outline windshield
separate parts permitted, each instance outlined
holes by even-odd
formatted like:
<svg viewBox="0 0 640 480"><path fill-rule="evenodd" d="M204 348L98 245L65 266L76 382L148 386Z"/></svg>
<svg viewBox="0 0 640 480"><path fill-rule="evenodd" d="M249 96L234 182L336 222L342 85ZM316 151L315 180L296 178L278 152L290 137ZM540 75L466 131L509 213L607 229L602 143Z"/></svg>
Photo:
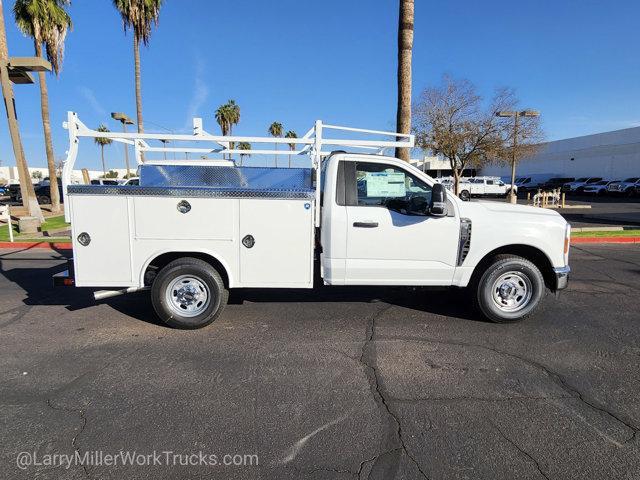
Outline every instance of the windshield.
<svg viewBox="0 0 640 480"><path fill-rule="evenodd" d="M611 182L605 181L601 181L599 182L598 182L594 185L606 185Z"/></svg>
<svg viewBox="0 0 640 480"><path fill-rule="evenodd" d="M624 182L632 183L636 183L640 178L638 177L632 177L624 180Z"/></svg>
<svg viewBox="0 0 640 480"><path fill-rule="evenodd" d="M588 178L579 178L575 181L578 182L586 182Z"/></svg>

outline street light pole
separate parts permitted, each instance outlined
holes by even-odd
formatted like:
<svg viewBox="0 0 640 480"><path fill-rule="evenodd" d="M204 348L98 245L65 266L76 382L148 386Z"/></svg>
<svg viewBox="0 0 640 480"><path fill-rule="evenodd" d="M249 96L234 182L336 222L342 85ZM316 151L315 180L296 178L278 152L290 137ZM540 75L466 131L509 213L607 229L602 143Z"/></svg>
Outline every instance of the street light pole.
<svg viewBox="0 0 640 480"><path fill-rule="evenodd" d="M498 117L513 117L514 119L513 142L511 156L511 185L509 199L511 203L517 203L517 194L515 191L515 177L517 157L519 126L519 117L539 117L539 112L532 110L525 110L520 112L514 111L499 111L494 114Z"/></svg>
<svg viewBox="0 0 640 480"><path fill-rule="evenodd" d="M111 117L115 120L121 122L123 127L123 132L127 134L127 125L134 123L127 115L121 112L112 112ZM127 173L127 179L130 175L130 169L128 151L128 144L124 143L125 162Z"/></svg>
<svg viewBox="0 0 640 480"><path fill-rule="evenodd" d="M19 70L9 70L11 60L9 56L4 21L2 0L0 0L0 82L6 110L10 135L18 172L23 206L27 209L29 216L37 218L40 223L45 220L37 200L28 169L20 134L18 121L15 106L15 102L12 81L16 83L34 83L28 72L38 68L51 69L49 62L38 61L36 66L30 66L29 57L21 60L27 60L27 64L21 65Z"/></svg>

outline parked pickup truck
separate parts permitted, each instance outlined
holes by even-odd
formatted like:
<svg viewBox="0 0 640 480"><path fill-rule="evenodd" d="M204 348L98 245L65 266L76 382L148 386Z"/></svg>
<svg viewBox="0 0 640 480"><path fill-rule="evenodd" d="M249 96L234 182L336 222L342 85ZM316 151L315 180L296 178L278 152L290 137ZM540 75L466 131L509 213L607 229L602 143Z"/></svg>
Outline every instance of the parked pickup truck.
<svg viewBox="0 0 640 480"><path fill-rule="evenodd" d="M325 285L377 285L453 287L463 289L485 317L498 323L521 320L535 310L547 290L558 292L568 286L569 224L555 211L499 202L465 203L421 171L396 158L377 154L326 152L322 145L355 146L360 140L328 139L322 134L332 127L317 123L307 136L297 139L265 138L264 142L295 141L302 143L301 155L310 144L313 168L266 168L210 165L196 162L158 162L139 159L140 185L132 186L65 185L73 236L72 269L54 276L54 284L111 289L97 294L98 298L150 288L151 301L159 317L169 326L190 329L207 326L221 314L231 288L313 288L315 261ZM78 137L107 135L134 141L140 135L149 143L151 134L104 133L91 130L70 114L69 125L72 147L64 169L72 170ZM201 133L185 138L223 142L260 141L253 137L222 137ZM414 137L399 142L394 131L391 140L379 142L380 147L411 146ZM244 151L231 148L225 151L230 155ZM183 139L176 134L169 140Z"/></svg>
<svg viewBox="0 0 640 480"><path fill-rule="evenodd" d="M472 197L488 197L492 196L507 197L511 190L511 185L506 184L500 179L496 177L471 177L473 178L463 179L459 185L459 196L463 201L467 201ZM517 192L518 186L514 185L515 194Z"/></svg>

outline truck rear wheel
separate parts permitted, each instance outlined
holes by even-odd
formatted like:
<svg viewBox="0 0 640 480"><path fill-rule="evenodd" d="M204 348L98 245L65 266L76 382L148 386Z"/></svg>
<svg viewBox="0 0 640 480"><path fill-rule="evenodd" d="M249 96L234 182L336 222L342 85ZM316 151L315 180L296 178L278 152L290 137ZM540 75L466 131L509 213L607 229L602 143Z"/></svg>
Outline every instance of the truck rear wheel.
<svg viewBox="0 0 640 480"><path fill-rule="evenodd" d="M530 261L514 255L498 255L479 278L476 285L475 297L476 303L483 315L490 320L497 323L504 323L513 322L524 319L536 309L545 291L545 285L543 277L539 269Z"/></svg>
<svg viewBox="0 0 640 480"><path fill-rule="evenodd" d="M470 195L469 191L465 190L462 190L459 196L462 201L469 201L470 199Z"/></svg>
<svg viewBox="0 0 640 480"><path fill-rule="evenodd" d="M201 328L213 322L222 312L227 302L228 292L220 275L208 262L195 258L188 257L172 261L160 270L153 282L151 290L151 298L154 309L164 323L174 328L187 329L194 329Z"/></svg>

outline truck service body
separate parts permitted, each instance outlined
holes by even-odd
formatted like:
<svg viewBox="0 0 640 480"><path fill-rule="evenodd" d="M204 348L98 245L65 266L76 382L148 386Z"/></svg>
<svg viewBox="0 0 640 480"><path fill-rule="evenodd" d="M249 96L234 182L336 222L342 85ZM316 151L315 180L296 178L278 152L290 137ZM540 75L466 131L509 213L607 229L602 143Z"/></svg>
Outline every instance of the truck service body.
<svg viewBox="0 0 640 480"><path fill-rule="evenodd" d="M96 295L102 297L149 288L157 314L171 327L198 328L216 319L226 303L228 288L313 288L315 260L319 262L322 281L327 285L388 285L472 287L474 301L486 317L499 322L519 320L533 311L547 288L556 292L568 286L569 224L559 215L551 210L493 202L463 202L418 169L399 159L381 154L385 148L413 145L412 135L322 125L319 121L302 139L273 139L258 137L219 137L207 134L196 120L193 135L176 139L218 142L222 152L237 153L232 142L247 141L270 143L298 141L303 147L296 154L310 154L313 168L279 168L239 167L229 161L143 161L141 153L164 150L146 142L166 135L109 133L115 140L134 145L139 165L139 185L68 185L79 138L105 135L86 128L71 111L66 126L70 132L71 147L63 173L65 201L73 235L73 258L71 268L55 277L55 284L112 289ZM366 134L392 136L393 140L349 140L323 137L323 128ZM375 149L375 153L325 151L326 144L363 150ZM210 149L186 149L197 152Z"/></svg>

